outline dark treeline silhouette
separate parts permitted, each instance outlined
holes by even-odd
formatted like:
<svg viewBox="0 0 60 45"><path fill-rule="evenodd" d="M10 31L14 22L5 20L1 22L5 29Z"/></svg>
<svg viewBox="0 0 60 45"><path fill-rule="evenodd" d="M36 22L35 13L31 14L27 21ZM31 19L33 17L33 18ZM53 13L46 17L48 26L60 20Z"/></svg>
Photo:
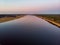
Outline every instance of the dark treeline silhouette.
<svg viewBox="0 0 60 45"><path fill-rule="evenodd" d="M25 15L26 14L0 14L0 18L7 17L13 17Z"/></svg>
<svg viewBox="0 0 60 45"><path fill-rule="evenodd" d="M42 16L46 15L44 16L49 15L54 15L52 16L57 15L59 15L60 17L60 14L0 14L0 18L5 17L13 17L25 15L38 15L36 16L44 15Z"/></svg>
<svg viewBox="0 0 60 45"><path fill-rule="evenodd" d="M16 15L0 15L0 18L5 17L16 17Z"/></svg>

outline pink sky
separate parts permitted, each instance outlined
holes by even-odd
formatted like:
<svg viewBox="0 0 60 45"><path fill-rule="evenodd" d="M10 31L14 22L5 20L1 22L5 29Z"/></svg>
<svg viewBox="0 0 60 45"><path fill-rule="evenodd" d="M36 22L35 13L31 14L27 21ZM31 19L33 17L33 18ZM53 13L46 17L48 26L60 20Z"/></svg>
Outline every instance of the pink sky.
<svg viewBox="0 0 60 45"><path fill-rule="evenodd" d="M6 2L2 1L3 2L0 1L1 2L0 7L0 12L4 11L2 12L7 11L16 11L23 12L36 11L40 11L53 10L60 10L60 4L59 6L60 2L59 3L60 0L44 0L46 1L42 0L34 0L30 1L32 0L26 1L28 0L24 1L22 1L16 0L18 1L15 0L15 3L14 0L13 1L11 0L6 1L8 0L4 1Z"/></svg>

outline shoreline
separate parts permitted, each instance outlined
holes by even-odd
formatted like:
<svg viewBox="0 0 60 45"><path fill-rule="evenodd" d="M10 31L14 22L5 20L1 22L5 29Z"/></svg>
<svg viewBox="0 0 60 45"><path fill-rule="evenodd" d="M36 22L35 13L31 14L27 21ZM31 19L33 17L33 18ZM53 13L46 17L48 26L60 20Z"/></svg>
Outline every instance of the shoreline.
<svg viewBox="0 0 60 45"><path fill-rule="evenodd" d="M60 24L57 23L53 21L43 17L39 17L45 20L54 25L60 28Z"/></svg>
<svg viewBox="0 0 60 45"><path fill-rule="evenodd" d="M24 16L18 16L14 17L6 17L0 18L0 23L1 23L13 20L23 17Z"/></svg>

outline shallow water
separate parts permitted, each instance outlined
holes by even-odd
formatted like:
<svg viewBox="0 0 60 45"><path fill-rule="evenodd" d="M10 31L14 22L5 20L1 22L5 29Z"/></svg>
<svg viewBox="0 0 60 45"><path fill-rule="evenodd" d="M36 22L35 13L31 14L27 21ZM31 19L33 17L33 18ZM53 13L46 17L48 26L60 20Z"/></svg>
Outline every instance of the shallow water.
<svg viewBox="0 0 60 45"><path fill-rule="evenodd" d="M16 45L14 44L18 45L16 44L25 45L59 45L60 41L59 43L60 39L60 28L57 27L49 23L42 19L35 16L29 15L27 15L23 17L22 18L11 21L3 23L0 23L0 40L1 44L5 44L9 45L10 44L11 45L11 44ZM7 44L7 43L8 43L8 44Z"/></svg>

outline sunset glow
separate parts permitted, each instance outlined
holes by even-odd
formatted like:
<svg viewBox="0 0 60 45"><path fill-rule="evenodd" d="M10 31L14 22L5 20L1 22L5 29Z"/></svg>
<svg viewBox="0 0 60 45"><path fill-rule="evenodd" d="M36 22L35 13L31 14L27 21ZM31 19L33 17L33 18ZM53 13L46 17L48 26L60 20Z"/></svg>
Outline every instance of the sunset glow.
<svg viewBox="0 0 60 45"><path fill-rule="evenodd" d="M17 12L19 13L20 11L21 13L29 13L30 12L30 13L33 13L36 12L36 13L39 12L40 13L41 11L43 11L42 13L45 13L46 12L47 13L49 12L49 13L52 13L50 11L52 11L54 13L54 12L60 13L60 5L59 4L60 4L60 2L59 2L60 0L0 0L0 13L15 13L16 12L17 13ZM46 12L48 10L48 12ZM45 12L44 12L45 11Z"/></svg>

